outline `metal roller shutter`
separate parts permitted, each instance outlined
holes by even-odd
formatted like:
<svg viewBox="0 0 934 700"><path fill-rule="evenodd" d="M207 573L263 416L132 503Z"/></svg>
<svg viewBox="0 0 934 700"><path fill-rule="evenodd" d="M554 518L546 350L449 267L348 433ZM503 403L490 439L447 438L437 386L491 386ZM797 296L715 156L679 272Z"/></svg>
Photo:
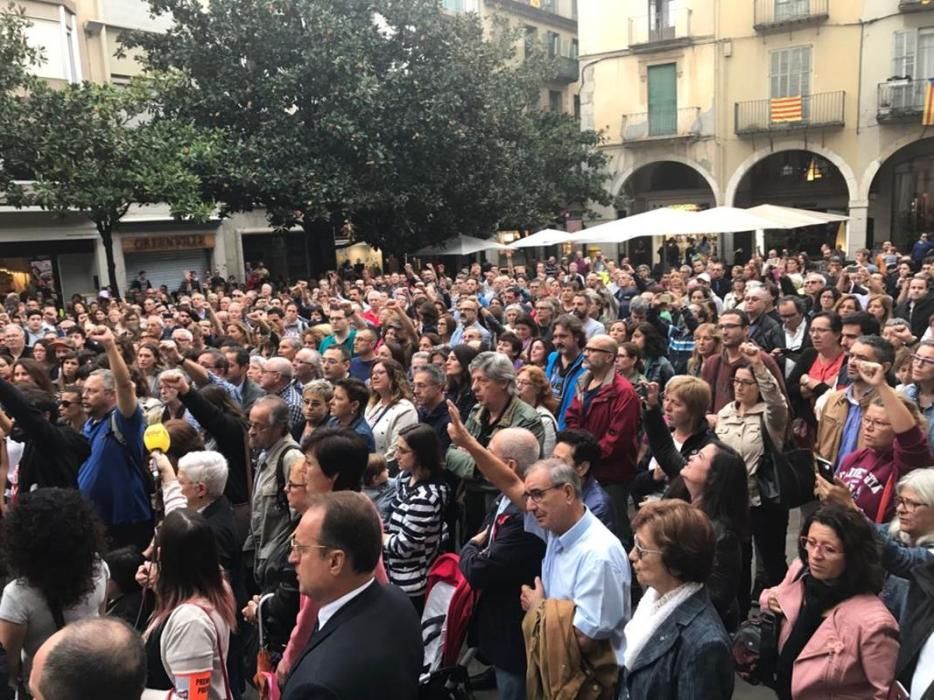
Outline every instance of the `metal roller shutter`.
<svg viewBox="0 0 934 700"><path fill-rule="evenodd" d="M154 286L166 285L170 292L174 292L181 286L185 273L190 270L195 270L202 281L206 270L210 267L209 250L187 250L181 251L154 252L125 254L125 264L128 278L127 286L137 277L140 270L145 270L147 277Z"/></svg>

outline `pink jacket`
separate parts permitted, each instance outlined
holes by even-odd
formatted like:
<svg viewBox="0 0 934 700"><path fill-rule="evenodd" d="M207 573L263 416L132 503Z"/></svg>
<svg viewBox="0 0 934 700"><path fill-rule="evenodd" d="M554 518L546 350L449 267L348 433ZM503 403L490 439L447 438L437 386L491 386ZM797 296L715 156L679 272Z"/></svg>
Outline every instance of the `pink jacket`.
<svg viewBox="0 0 934 700"><path fill-rule="evenodd" d="M898 625L877 595L861 594L847 600L832 609L794 662L792 674L792 696L795 700L860 699L886 700L894 675L899 648ZM760 609L767 610L769 597L774 595L785 613L786 622L781 625L779 644L780 650L787 640L801 607L804 591L803 580L794 580L803 565L797 559L790 568L783 582L774 588L763 590L760 599Z"/></svg>

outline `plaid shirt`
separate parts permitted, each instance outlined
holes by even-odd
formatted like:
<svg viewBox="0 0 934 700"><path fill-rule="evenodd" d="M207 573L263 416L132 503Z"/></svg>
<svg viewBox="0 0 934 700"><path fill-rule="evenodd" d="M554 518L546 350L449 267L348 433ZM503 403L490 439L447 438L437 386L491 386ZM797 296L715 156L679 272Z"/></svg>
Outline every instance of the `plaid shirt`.
<svg viewBox="0 0 934 700"><path fill-rule="evenodd" d="M290 419L290 427L295 427L296 425L304 423L304 418L302 408L302 394L296 387L294 383L290 381L276 395L283 399L289 407Z"/></svg>

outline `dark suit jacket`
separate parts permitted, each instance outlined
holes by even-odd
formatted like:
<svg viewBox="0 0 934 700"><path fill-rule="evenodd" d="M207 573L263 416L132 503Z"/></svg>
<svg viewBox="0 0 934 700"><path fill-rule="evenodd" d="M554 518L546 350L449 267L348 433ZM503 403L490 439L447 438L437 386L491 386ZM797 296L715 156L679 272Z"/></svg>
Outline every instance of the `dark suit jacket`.
<svg viewBox="0 0 934 700"><path fill-rule="evenodd" d="M759 319L755 326L750 325L749 340L756 343L766 352L771 352L774 348L779 347L783 333L781 326L774 318L767 314L763 314Z"/></svg>
<svg viewBox="0 0 934 700"><path fill-rule="evenodd" d="M418 679L423 663L423 650L420 621L414 607L408 597L396 587L375 582L337 611L320 630L314 633L286 683L282 696L283 700L412 700L418 697Z"/></svg>
<svg viewBox="0 0 934 700"><path fill-rule="evenodd" d="M686 698L702 698L706 700L730 700L734 687L734 666L731 642L705 590L700 590L675 609L659 627L634 660L631 669L626 670L625 681L629 699L648 698L655 700Z"/></svg>
<svg viewBox="0 0 934 700"><path fill-rule="evenodd" d="M227 497L223 495L203 509L202 513L212 531L217 545L219 562L228 573L236 600L240 604L245 603L246 596L242 584L243 579L242 566L242 553L243 541L239 536L234 517L234 512L231 504Z"/></svg>
<svg viewBox="0 0 934 700"><path fill-rule="evenodd" d="M912 333L916 338L921 338L928 327L928 320L934 311L934 295L929 294L916 302L913 313L910 309L910 302L906 301L896 306L893 316L910 322Z"/></svg>
<svg viewBox="0 0 934 700"><path fill-rule="evenodd" d="M265 391L254 383L249 378L245 378L241 390L241 405L245 413L248 414L254 402L266 395Z"/></svg>
<svg viewBox="0 0 934 700"><path fill-rule="evenodd" d="M535 535L525 532L523 514L511 503L497 519L495 535L488 547L482 549L469 541L461 550L460 569L473 589L481 593L473 614L473 620L478 638L478 646L490 663L509 672L524 675L526 668L525 644L521 626L524 614L520 604L521 585L534 585L534 577L541 575L541 564L544 557L545 542ZM495 503L485 522L487 530L493 524L496 508Z"/></svg>

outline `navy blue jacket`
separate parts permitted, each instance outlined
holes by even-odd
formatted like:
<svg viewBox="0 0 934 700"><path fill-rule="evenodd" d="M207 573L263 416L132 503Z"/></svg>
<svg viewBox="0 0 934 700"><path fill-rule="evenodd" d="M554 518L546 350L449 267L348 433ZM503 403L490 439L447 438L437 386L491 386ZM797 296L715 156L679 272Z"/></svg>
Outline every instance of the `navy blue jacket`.
<svg viewBox="0 0 934 700"><path fill-rule="evenodd" d="M731 642L706 592L703 588L678 606L660 626L625 673L625 679L620 694L621 700L730 700L734 687L734 666Z"/></svg>

